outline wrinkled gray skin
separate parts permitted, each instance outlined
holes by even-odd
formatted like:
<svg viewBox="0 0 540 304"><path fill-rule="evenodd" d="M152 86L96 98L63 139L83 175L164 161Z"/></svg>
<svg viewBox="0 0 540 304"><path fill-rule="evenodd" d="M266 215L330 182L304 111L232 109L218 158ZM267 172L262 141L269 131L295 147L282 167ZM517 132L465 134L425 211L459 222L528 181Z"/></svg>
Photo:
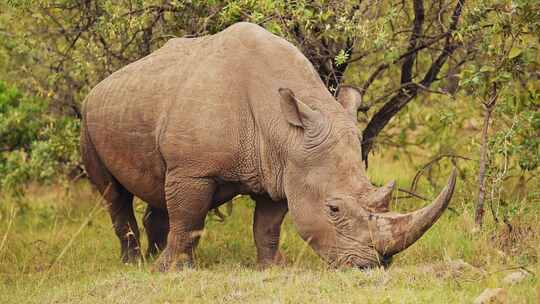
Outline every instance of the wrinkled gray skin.
<svg viewBox="0 0 540 304"><path fill-rule="evenodd" d="M238 194L249 194L256 202L253 226L259 264L266 265L275 262L278 257L280 227L285 214L290 210L295 228L320 256L333 265L368 267L387 264L392 256L412 244L435 222L447 206L453 191L455 174L451 177L448 185L431 206L404 215L387 212L394 183L381 188L372 186L366 176L360 156L360 144L355 124L356 110L361 104L360 96L353 88L343 87L337 100L329 93L311 64L293 45L253 24L238 23L215 35L193 39L173 39L152 54L119 70L96 86L87 97L83 113L81 146L84 164L91 179L106 199L116 233L120 240L123 261L132 261L139 256L137 223L133 213L132 200L134 195L149 203L143 222L150 240L149 255L163 249L156 266L158 270L177 269L192 262L192 255L208 212Z"/></svg>

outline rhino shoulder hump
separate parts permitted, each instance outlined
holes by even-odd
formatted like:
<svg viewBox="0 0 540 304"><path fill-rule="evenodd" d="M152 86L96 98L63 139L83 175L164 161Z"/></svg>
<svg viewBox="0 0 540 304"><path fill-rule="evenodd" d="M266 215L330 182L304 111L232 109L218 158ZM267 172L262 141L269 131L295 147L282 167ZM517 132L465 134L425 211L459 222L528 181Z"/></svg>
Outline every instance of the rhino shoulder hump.
<svg viewBox="0 0 540 304"><path fill-rule="evenodd" d="M296 47L284 39L275 35L258 25L247 22L240 22L231 26L222 33L231 38L234 38L228 41L241 45L250 50L258 52L262 56L276 57L275 54L277 54L295 57L301 54Z"/></svg>
<svg viewBox="0 0 540 304"><path fill-rule="evenodd" d="M271 41L275 41L278 37L269 32L261 26L252 23L246 22L240 22L231 26L226 30L222 33L225 35L236 38L236 40L249 48L253 48L261 44L265 44Z"/></svg>
<svg viewBox="0 0 540 304"><path fill-rule="evenodd" d="M248 22L239 22L230 26L229 29L230 31L234 31L246 34L266 33L267 31L262 27L256 24Z"/></svg>

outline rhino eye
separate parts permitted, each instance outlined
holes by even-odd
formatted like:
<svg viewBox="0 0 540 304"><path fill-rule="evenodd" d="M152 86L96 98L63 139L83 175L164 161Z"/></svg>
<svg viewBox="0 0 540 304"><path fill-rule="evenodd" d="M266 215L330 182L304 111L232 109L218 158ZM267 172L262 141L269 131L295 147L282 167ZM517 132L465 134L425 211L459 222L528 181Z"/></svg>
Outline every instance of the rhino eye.
<svg viewBox="0 0 540 304"><path fill-rule="evenodd" d="M332 213L337 213L341 210L340 209L338 206L330 204L327 204L327 206L328 210Z"/></svg>

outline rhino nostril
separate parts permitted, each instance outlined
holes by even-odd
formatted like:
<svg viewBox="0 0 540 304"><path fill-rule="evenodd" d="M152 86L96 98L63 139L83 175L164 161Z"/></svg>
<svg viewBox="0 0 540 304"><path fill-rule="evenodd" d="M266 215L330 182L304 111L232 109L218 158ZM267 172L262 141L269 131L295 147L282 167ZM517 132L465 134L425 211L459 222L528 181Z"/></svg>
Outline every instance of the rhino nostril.
<svg viewBox="0 0 540 304"><path fill-rule="evenodd" d="M382 257L381 255L380 263L384 268L388 268L391 264L393 259L391 255L383 255Z"/></svg>

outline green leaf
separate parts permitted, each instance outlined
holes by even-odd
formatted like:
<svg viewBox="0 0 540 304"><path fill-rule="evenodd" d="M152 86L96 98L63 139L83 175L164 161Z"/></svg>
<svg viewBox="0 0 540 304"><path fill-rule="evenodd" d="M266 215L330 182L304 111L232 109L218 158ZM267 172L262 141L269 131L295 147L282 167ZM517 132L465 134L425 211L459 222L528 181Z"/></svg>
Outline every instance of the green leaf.
<svg viewBox="0 0 540 304"><path fill-rule="evenodd" d="M340 52L335 56L335 61L338 66L343 64L348 60L349 56L349 54L342 49L342 50L338 51Z"/></svg>
<svg viewBox="0 0 540 304"><path fill-rule="evenodd" d="M521 49L514 47L510 50L510 51L507 58L512 59L520 55L522 51Z"/></svg>
<svg viewBox="0 0 540 304"><path fill-rule="evenodd" d="M491 66L485 65L487 66L482 66L482 69L481 67L480 72L494 72L495 70L495 68Z"/></svg>

